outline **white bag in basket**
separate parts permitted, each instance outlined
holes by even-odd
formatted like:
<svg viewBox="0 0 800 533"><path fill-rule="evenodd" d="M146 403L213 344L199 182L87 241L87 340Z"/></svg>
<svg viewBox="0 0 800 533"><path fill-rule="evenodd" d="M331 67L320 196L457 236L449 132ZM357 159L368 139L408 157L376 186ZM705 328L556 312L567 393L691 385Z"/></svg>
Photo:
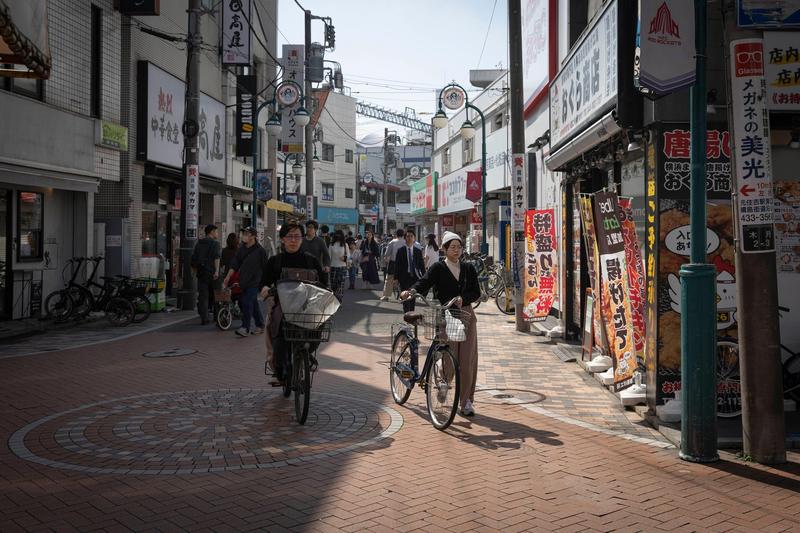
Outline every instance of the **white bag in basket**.
<svg viewBox="0 0 800 533"><path fill-rule="evenodd" d="M297 320L300 327L319 327L326 320L335 314L340 305L334 294L330 290L307 283L296 281L282 281L277 284L278 296L285 319L292 324ZM317 322L312 324L309 319Z"/></svg>
<svg viewBox="0 0 800 533"><path fill-rule="evenodd" d="M445 330L448 341L455 342L462 342L466 340L466 333L465 326L462 320L454 316L449 312L445 311Z"/></svg>

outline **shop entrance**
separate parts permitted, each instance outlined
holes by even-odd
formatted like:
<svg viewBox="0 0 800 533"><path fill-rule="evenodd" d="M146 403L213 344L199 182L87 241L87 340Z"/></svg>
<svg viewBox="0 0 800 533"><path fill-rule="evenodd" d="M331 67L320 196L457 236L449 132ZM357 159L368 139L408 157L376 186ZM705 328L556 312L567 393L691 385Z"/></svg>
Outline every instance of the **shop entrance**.
<svg viewBox="0 0 800 533"><path fill-rule="evenodd" d="M12 288L11 263L11 228L10 191L5 189L0 189L0 320L7 320L11 318L12 312L11 297L13 292Z"/></svg>

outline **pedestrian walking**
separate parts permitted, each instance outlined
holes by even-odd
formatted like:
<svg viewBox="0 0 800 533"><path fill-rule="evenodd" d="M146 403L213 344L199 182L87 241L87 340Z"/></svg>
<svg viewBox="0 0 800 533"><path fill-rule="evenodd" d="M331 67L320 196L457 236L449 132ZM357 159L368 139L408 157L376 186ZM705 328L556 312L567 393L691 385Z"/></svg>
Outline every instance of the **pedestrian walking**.
<svg viewBox="0 0 800 533"><path fill-rule="evenodd" d="M259 334L263 332L265 324L258 298L259 291L262 287L261 280L269 258L267 251L258 243L256 228L248 227L242 231L242 240L243 244L236 253L223 283L223 287L227 287L234 272L238 272L238 280L242 293L241 299L242 321L241 327L236 330L236 334L243 337L252 334ZM251 330L251 324L254 320L254 326Z"/></svg>
<svg viewBox="0 0 800 533"><path fill-rule="evenodd" d="M318 223L314 220L310 220L306 222L306 234L301 246L303 253L309 253L318 260L326 274L330 272L331 260L327 245L322 237L316 235L319 228Z"/></svg>
<svg viewBox="0 0 800 533"><path fill-rule="evenodd" d="M345 280L347 276L348 260L349 251L345 239L343 231L337 230L333 235L331 244L329 248L329 252L331 259L331 289L334 293L339 301L342 303Z"/></svg>
<svg viewBox="0 0 800 533"><path fill-rule="evenodd" d="M463 241L456 233L444 232L442 246L445 252L445 261L437 261L428 269L425 276L414 284L412 288L425 296L432 287L440 303L445 304L455 297L459 297L456 303L461 309L466 331L466 341L451 344L459 364L460 378L460 411L463 416L474 416L474 394L477 376L478 360L477 327L475 314L470 305L481 297L476 268L471 263L460 260L463 250ZM409 298L409 291L404 291L401 295L402 300Z"/></svg>
<svg viewBox="0 0 800 533"><path fill-rule="evenodd" d="M349 289L355 289L355 282L357 277L360 259L360 250L356 245L355 239L351 238L347 241L349 252L349 266L348 270L349 278Z"/></svg>
<svg viewBox="0 0 800 533"><path fill-rule="evenodd" d="M240 240L237 234L232 232L227 236L225 248L222 249L220 262L221 270L221 275L226 275L231 266L233 260L240 246Z"/></svg>
<svg viewBox="0 0 800 533"><path fill-rule="evenodd" d="M379 256L379 247L377 242L375 241L374 234L371 230L366 230L366 237L362 243L360 250L361 250L360 264L362 271L363 280L367 286L364 288L372 288L368 285L373 285L380 283L379 277L377 260Z"/></svg>
<svg viewBox="0 0 800 533"><path fill-rule="evenodd" d="M330 234L330 229L328 225L321 225L320 228L319 233L320 231L320 236L324 241L326 244L326 246L330 246L332 242L332 240Z"/></svg>
<svg viewBox="0 0 800 533"><path fill-rule="evenodd" d="M434 263L439 261L440 256L439 247L436 242L436 238L435 234L431 233L427 235L427 243L425 249L425 257L424 255L425 265L426 269L429 269Z"/></svg>
<svg viewBox="0 0 800 533"><path fill-rule="evenodd" d="M205 237L198 240L191 256L191 266L194 270L197 280L198 292L197 309L202 325L209 324L209 302L213 308L213 296L219 277L219 271L221 252L219 243L217 239L218 235L216 226L208 224L205 228Z"/></svg>
<svg viewBox="0 0 800 533"><path fill-rule="evenodd" d="M424 260L422 251L415 244L415 233L411 230L406 230L404 236L404 244L397 250L395 258L395 275L402 291L406 291L424 276L425 272ZM415 307L415 299L407 299L403 301L403 308L404 312L414 311Z"/></svg>
<svg viewBox="0 0 800 533"><path fill-rule="evenodd" d="M383 294L379 300L386 301L392 296L396 279L395 274L395 259L397 254L397 250L404 245L404 239L405 232L402 228L396 230L395 238L388 243L384 257L386 264L386 273Z"/></svg>

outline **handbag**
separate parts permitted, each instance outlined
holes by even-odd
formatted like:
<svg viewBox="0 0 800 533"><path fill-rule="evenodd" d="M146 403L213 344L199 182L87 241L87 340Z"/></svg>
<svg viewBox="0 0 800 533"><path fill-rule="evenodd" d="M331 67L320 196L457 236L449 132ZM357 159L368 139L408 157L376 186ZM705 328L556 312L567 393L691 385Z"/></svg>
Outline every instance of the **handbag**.
<svg viewBox="0 0 800 533"><path fill-rule="evenodd" d="M466 340L466 329L463 321L449 312L445 312L445 329L447 340L453 342L462 342Z"/></svg>

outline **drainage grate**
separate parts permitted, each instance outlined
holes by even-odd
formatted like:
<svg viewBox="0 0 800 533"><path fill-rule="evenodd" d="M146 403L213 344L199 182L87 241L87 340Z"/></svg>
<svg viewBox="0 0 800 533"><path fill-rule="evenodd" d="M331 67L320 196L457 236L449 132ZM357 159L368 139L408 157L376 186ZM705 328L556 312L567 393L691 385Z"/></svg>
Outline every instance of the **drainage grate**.
<svg viewBox="0 0 800 533"><path fill-rule="evenodd" d="M148 352L141 354L145 357L154 358L177 357L189 355L193 354L197 352L197 350L193 349L175 348L165 350Z"/></svg>
<svg viewBox="0 0 800 533"><path fill-rule="evenodd" d="M494 393L493 398L502 399L509 399L515 397L511 394L495 394Z"/></svg>

